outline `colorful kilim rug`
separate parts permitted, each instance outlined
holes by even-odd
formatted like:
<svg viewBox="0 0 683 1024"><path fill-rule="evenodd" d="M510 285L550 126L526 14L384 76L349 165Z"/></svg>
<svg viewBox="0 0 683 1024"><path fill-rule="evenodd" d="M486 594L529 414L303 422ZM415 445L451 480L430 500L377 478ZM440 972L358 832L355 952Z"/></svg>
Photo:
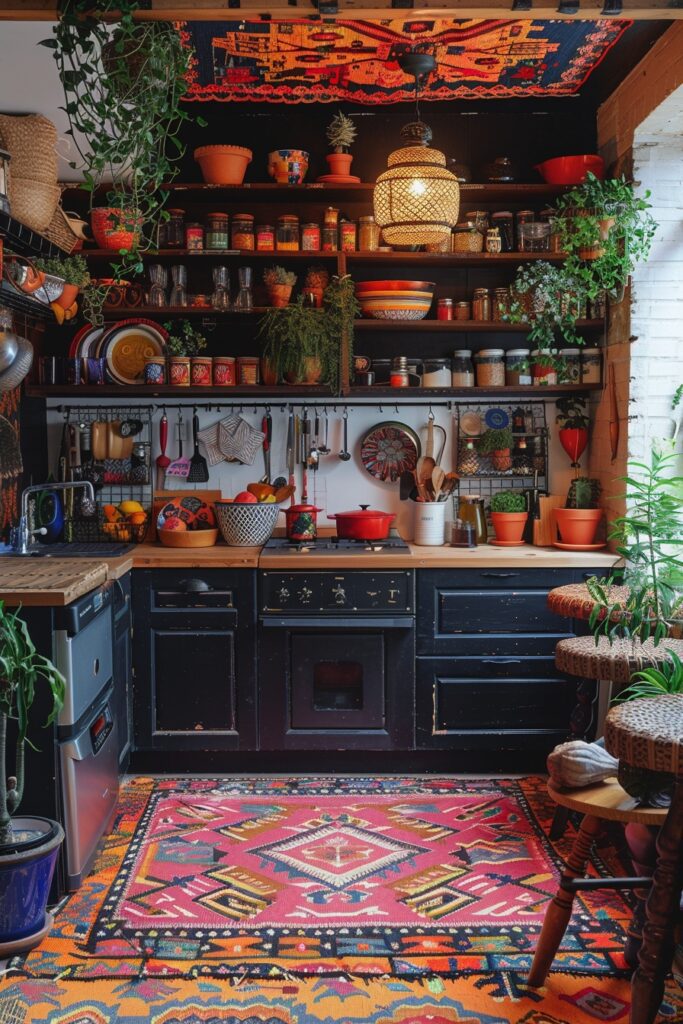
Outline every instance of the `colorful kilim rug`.
<svg viewBox="0 0 683 1024"><path fill-rule="evenodd" d="M93 873L58 915L52 935L24 959L14 960L0 985L1 1024L381 1024L589 1024L627 1021L631 994L621 952L630 909L615 892L580 894L574 916L545 988L530 990L525 981L543 913L573 832L555 847L545 839L553 810L542 779L481 781L440 778L307 778L240 780L135 778L124 785L118 817ZM624 871L618 853L606 838L599 846L590 873ZM682 1024L682 992L670 985L662 1009L662 1022Z"/></svg>
<svg viewBox="0 0 683 1024"><path fill-rule="evenodd" d="M250 20L246 18L220 22L185 22L177 26L192 55L187 100L214 100L293 103L348 101L363 104L383 104L414 99L414 82L401 71L396 57L415 47L427 47L436 57L437 67L421 90L422 99L431 100L571 95L576 92L631 23L624 20L474 20L395 18L380 22L341 19L324 23L309 19Z"/></svg>

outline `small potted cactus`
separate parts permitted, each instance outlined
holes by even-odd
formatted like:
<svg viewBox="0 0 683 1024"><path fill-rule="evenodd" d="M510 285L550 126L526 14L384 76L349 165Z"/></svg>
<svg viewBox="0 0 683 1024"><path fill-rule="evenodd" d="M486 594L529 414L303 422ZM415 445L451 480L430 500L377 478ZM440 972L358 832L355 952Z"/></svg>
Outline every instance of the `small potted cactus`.
<svg viewBox="0 0 683 1024"><path fill-rule="evenodd" d="M566 502L565 507L553 509L553 514L563 545L580 549L586 549L594 546L596 532L603 517L603 510L598 507L601 490L600 482L596 479L577 476L571 483Z"/></svg>
<svg viewBox="0 0 683 1024"><path fill-rule="evenodd" d="M288 306L291 296L292 290L297 280L297 276L293 273L280 266L274 266L265 269L263 275L264 282L268 290L269 304L274 307L281 308Z"/></svg>
<svg viewBox="0 0 683 1024"><path fill-rule="evenodd" d="M355 139L357 130L352 120L339 110L333 117L325 132L328 140L334 151L326 156L330 174L336 177L350 178L350 169L353 157L348 151Z"/></svg>
<svg viewBox="0 0 683 1024"><path fill-rule="evenodd" d="M520 545L524 543L523 535L528 516L525 494L520 491L506 490L494 494L491 501L491 516L495 534L495 543L508 546Z"/></svg>

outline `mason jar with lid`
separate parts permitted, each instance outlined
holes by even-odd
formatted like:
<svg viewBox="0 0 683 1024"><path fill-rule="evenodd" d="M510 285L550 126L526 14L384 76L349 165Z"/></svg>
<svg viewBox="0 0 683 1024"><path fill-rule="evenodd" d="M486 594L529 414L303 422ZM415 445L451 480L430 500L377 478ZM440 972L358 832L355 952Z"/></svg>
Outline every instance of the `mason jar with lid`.
<svg viewBox="0 0 683 1024"><path fill-rule="evenodd" d="M376 251L379 249L381 230L377 224L373 216L369 215L359 217L359 241L358 246L360 251Z"/></svg>
<svg viewBox="0 0 683 1024"><path fill-rule="evenodd" d="M444 358L424 359L423 362L422 387L429 388L438 388L442 387L447 388L451 385L451 374L450 361Z"/></svg>
<svg viewBox="0 0 683 1024"><path fill-rule="evenodd" d="M481 253L484 247L484 235L477 229L475 221L467 221L459 222L454 228L452 236L452 252Z"/></svg>
<svg viewBox="0 0 683 1024"><path fill-rule="evenodd" d="M478 231L484 236L491 225L489 212L485 210L474 210L463 213L466 220L474 223Z"/></svg>
<svg viewBox="0 0 683 1024"><path fill-rule="evenodd" d="M559 355L563 361L560 367L559 380L559 384L576 384L581 382L581 350L577 347L559 349Z"/></svg>
<svg viewBox="0 0 683 1024"><path fill-rule="evenodd" d="M321 246L321 234L319 224L314 222L302 224L301 231L301 247L302 251L319 251Z"/></svg>
<svg viewBox="0 0 683 1024"><path fill-rule="evenodd" d="M454 316L455 320L466 321L471 319L471 306L470 302L461 300L456 302L454 308Z"/></svg>
<svg viewBox="0 0 683 1024"><path fill-rule="evenodd" d="M451 384L453 388L466 387L473 387L475 383L474 370L472 359L472 353L470 349L454 350L451 367Z"/></svg>
<svg viewBox="0 0 683 1024"><path fill-rule="evenodd" d="M254 215L250 214L239 213L234 215L232 222L231 239L231 247L234 249L253 251L255 247L254 222Z"/></svg>
<svg viewBox="0 0 683 1024"><path fill-rule="evenodd" d="M510 291L508 287L498 287L494 289L492 307L492 319L495 321L503 321L504 317L510 311Z"/></svg>
<svg viewBox="0 0 683 1024"><path fill-rule="evenodd" d="M492 309L491 302L491 297L489 289L483 287L474 289L473 293L472 308L472 316L474 321L487 321L491 320Z"/></svg>
<svg viewBox="0 0 683 1024"><path fill-rule="evenodd" d="M581 383L586 384L601 384L601 350L598 348L584 348L581 354Z"/></svg>
<svg viewBox="0 0 683 1024"><path fill-rule="evenodd" d="M206 248L212 250L223 250L228 248L229 242L229 237L228 228L229 218L227 213L217 212L207 214L206 235L205 233Z"/></svg>
<svg viewBox="0 0 683 1024"><path fill-rule="evenodd" d="M515 217L515 241L517 250L522 251L521 225L534 221L535 217L535 214L533 210L521 210L516 212Z"/></svg>
<svg viewBox="0 0 683 1024"><path fill-rule="evenodd" d="M351 252L356 251L357 245L357 226L354 221L346 220L340 222L339 229L339 233L340 251Z"/></svg>
<svg viewBox="0 0 683 1024"><path fill-rule="evenodd" d="M501 387L505 385L505 365L503 349L483 349L474 354L474 362L476 369L476 383L478 387Z"/></svg>
<svg viewBox="0 0 683 1024"><path fill-rule="evenodd" d="M277 218L276 249L279 251L299 251L299 217L296 215L282 215Z"/></svg>
<svg viewBox="0 0 683 1024"><path fill-rule="evenodd" d="M184 245L184 221L185 211L182 209L168 209L169 219L164 225L165 241L165 248L182 249Z"/></svg>
<svg viewBox="0 0 683 1024"><path fill-rule="evenodd" d="M506 386L526 386L532 384L532 379L529 359L531 351L527 348L517 348L508 350L505 354L505 382Z"/></svg>
<svg viewBox="0 0 683 1024"><path fill-rule="evenodd" d="M273 225L269 224L261 224L256 227L256 251L267 251L271 252L275 250L275 237Z"/></svg>

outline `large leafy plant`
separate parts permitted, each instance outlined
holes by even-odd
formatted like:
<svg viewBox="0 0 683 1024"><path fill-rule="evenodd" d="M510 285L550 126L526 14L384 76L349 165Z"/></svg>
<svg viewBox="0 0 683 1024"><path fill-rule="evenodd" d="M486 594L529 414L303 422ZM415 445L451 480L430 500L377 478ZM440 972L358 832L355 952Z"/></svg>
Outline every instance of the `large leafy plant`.
<svg viewBox="0 0 683 1024"><path fill-rule="evenodd" d="M556 205L554 228L560 237L560 245L567 254L566 269L573 276L589 299L594 299L604 292L615 294L621 291L637 264L647 259L658 226L650 213L649 192L642 198L635 195L632 185L623 178L600 180L589 172L584 183L575 187L561 197ZM587 250L594 250L596 258L584 259Z"/></svg>
<svg viewBox="0 0 683 1024"><path fill-rule="evenodd" d="M45 725L49 725L60 711L64 701L65 679L51 661L37 652L25 623L19 616L19 611L8 612L0 601L0 844L10 842L12 832L11 816L17 811L23 796L25 777L25 747L29 744L28 733L30 712L38 685L46 684L50 692L52 707ZM8 753L8 723L12 720L16 722L16 740L14 746L14 775L9 776Z"/></svg>
<svg viewBox="0 0 683 1024"><path fill-rule="evenodd" d="M513 323L530 323L529 340L543 350L550 350L558 336L571 345L582 344L583 340L576 332L575 325L579 315L578 285L572 274L564 267L552 265L542 260L532 264L519 267L512 288L512 300L509 311L503 316L504 320Z"/></svg>
<svg viewBox="0 0 683 1024"><path fill-rule="evenodd" d="M657 667L650 667L632 674L629 686L624 689L614 698L613 703L618 704L637 699L658 697L669 694L678 694L683 693L683 663L674 650L667 649L667 660Z"/></svg>
<svg viewBox="0 0 683 1024"><path fill-rule="evenodd" d="M190 56L173 24L165 21L136 21L135 16L142 3L138 0L60 0L54 36L41 42L53 51L63 89L70 134L81 161L71 164L84 172L83 188L90 193L91 207L102 181L111 179L105 205L122 212L111 226L131 230L141 220L145 227L140 241L128 251L121 251L121 261L113 266L114 276L123 278L143 269L139 253L153 244L167 194L164 185L173 180L177 172L176 162L184 150L178 134L189 115L179 104L187 88L186 79Z"/></svg>

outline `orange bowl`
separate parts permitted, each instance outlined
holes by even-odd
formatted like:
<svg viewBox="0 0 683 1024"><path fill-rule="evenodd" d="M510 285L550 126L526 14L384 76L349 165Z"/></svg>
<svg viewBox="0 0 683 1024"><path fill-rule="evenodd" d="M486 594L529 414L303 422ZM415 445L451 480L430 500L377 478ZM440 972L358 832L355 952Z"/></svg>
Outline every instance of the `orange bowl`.
<svg viewBox="0 0 683 1024"><path fill-rule="evenodd" d="M206 529L204 530L186 531L180 532L172 530L158 530L158 535L161 543L167 546L177 548L198 548L214 546L218 538L219 529Z"/></svg>

